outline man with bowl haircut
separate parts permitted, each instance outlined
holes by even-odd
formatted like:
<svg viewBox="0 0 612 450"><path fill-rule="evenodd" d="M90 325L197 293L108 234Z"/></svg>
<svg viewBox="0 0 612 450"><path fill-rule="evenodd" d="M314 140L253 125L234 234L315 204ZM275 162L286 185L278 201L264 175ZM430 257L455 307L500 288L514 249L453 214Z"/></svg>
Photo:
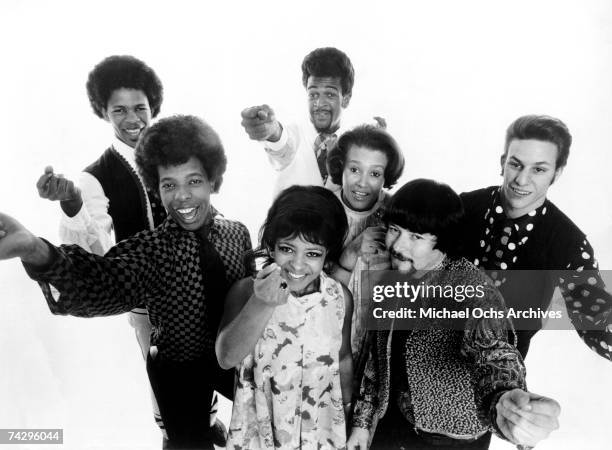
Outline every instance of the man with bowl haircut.
<svg viewBox="0 0 612 450"><path fill-rule="evenodd" d="M325 186L334 191L340 188L330 180L326 165L327 154L341 133L341 116L343 111L350 103L354 81L354 71L351 61L345 53L332 47L314 49L304 59L302 65L302 82L307 94L310 124L285 124L276 119L273 109L267 105L252 106L242 111L242 124L250 139L262 142L272 165L279 173L275 188L275 194L292 184ZM379 125L384 127L384 119L375 118Z"/></svg>
<svg viewBox="0 0 612 450"><path fill-rule="evenodd" d="M501 158L503 184L461 194L466 210L466 250L473 262L480 267L491 271L509 307L520 309L539 308L546 311L550 305L555 288L560 287L569 316L579 335L589 347L605 358L612 359L612 299L601 278L592 248L583 232L547 198L548 189L560 177L567 162L572 138L566 125L560 119L539 115L528 115L516 119L507 130L504 152ZM540 318L529 321L517 321L518 349L525 357L531 339L542 326ZM532 270L528 283L512 274L504 275L504 270Z"/></svg>

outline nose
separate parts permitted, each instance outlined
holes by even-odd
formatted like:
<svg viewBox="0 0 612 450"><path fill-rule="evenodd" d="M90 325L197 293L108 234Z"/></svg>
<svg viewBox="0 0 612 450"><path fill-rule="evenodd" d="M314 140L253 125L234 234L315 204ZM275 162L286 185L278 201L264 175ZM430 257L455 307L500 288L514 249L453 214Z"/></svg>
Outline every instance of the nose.
<svg viewBox="0 0 612 450"><path fill-rule="evenodd" d="M305 256L297 253L293 255L293 257L290 263L293 270L297 272L303 269L305 265L305 259L304 261Z"/></svg>
<svg viewBox="0 0 612 450"><path fill-rule="evenodd" d="M410 250L411 244L410 239L401 239L401 234L394 237L392 241L388 245L389 249L394 252L400 254L405 255Z"/></svg>
<svg viewBox="0 0 612 450"><path fill-rule="evenodd" d="M182 201L183 201L187 200L191 198L191 191L186 187L182 186L178 186L175 192L176 199Z"/></svg>
<svg viewBox="0 0 612 450"><path fill-rule="evenodd" d="M140 119L135 110L133 109L128 109L127 111L126 120L130 122L136 122L140 121Z"/></svg>
<svg viewBox="0 0 612 450"><path fill-rule="evenodd" d="M520 186L528 184L529 180L529 175L527 170L523 169L516 174L515 178L515 182Z"/></svg>
<svg viewBox="0 0 612 450"><path fill-rule="evenodd" d="M365 187L367 182L367 174L364 170L359 176L357 181L357 185L361 187Z"/></svg>

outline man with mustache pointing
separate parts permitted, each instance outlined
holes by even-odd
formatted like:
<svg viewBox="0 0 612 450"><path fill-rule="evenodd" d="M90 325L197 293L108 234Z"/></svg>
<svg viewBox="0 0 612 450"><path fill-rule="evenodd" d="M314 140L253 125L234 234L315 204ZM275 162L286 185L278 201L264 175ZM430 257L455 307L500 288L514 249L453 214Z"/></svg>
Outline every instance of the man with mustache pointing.
<svg viewBox="0 0 612 450"><path fill-rule="evenodd" d="M307 93L310 124L283 124L276 119L273 109L267 105L252 106L241 111L242 124L250 139L262 142L271 164L279 173L275 187L275 194L293 184L325 186L334 192L341 187L333 183L328 175L326 166L327 154L340 134L340 121L342 112L350 103L354 81L354 71L351 61L345 53L333 47L317 48L307 55L302 62L302 81ZM374 118L380 126L385 127L383 118Z"/></svg>

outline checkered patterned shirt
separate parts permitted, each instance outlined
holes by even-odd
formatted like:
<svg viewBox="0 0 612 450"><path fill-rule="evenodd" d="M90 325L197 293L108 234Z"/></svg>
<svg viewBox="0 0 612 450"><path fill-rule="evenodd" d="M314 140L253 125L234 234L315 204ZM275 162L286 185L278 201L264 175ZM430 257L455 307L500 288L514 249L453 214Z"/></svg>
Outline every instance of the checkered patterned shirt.
<svg viewBox="0 0 612 450"><path fill-rule="evenodd" d="M214 346L218 324L218 312L222 310L223 298L205 299L203 274L200 258L200 238L193 232L183 230L169 216L158 228L141 232L117 244L103 257L88 253L76 245L55 247L49 244L54 255L49 265L38 269L25 265L29 276L39 282L52 314L86 317L107 316L129 311L145 299L152 327L151 345L157 345L160 356L177 361L191 360L207 355L214 358ZM246 275L243 254L251 248L249 233L244 224L216 216L207 236L223 262L228 287ZM59 297L52 291L51 286L59 291Z"/></svg>

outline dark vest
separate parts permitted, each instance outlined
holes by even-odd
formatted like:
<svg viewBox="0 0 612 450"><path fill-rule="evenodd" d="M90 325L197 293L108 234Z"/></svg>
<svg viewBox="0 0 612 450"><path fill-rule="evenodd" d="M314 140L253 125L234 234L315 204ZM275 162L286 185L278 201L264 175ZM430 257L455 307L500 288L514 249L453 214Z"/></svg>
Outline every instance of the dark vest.
<svg viewBox="0 0 612 450"><path fill-rule="evenodd" d="M143 230L149 229L145 196L147 195L136 174L126 161L111 147L103 153L99 159L83 170L89 173L99 181L109 202L108 212L112 219L117 243ZM154 211L154 227L161 223L159 211ZM151 198L151 203L154 203L158 210L159 200Z"/></svg>

